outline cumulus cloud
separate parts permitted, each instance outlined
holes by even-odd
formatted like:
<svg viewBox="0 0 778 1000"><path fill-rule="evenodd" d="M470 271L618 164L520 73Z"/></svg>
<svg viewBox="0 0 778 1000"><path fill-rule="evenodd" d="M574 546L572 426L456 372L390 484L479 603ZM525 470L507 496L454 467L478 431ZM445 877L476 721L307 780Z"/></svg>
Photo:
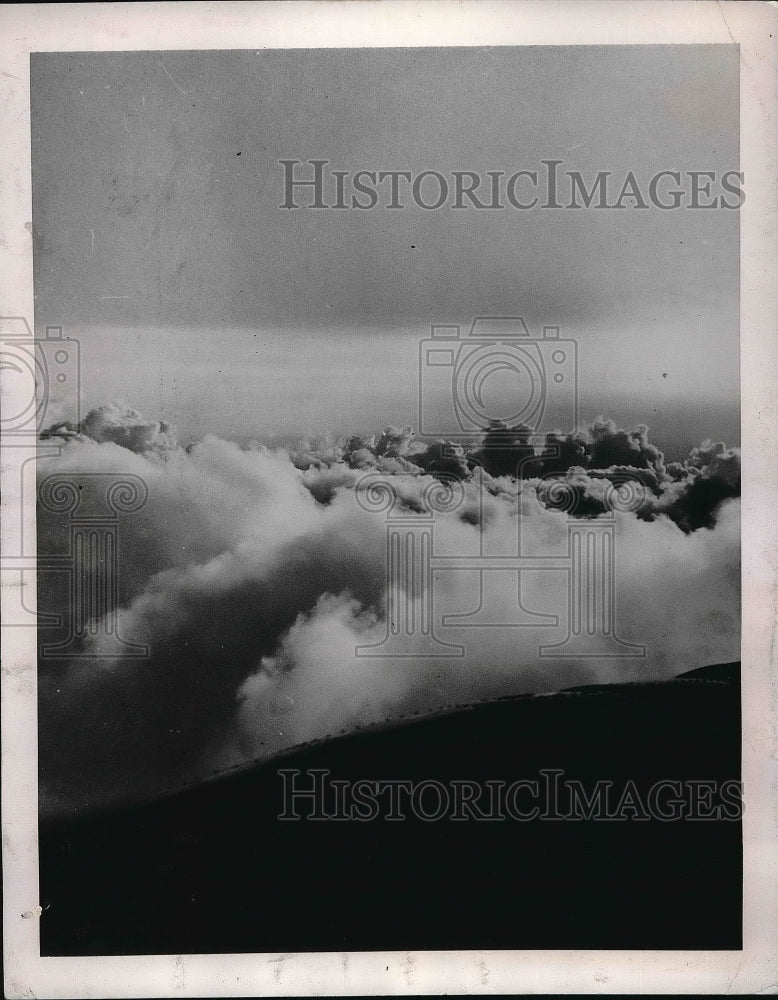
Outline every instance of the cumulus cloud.
<svg viewBox="0 0 778 1000"><path fill-rule="evenodd" d="M212 436L183 449L169 426L119 406L92 411L78 427L62 425L47 432L61 441L61 455L39 461L41 479L56 473L78 482L83 496L94 488L95 474L136 474L149 487L146 505L121 519L117 619L121 638L149 646L148 659L123 658L100 629L83 637L81 651L93 657L40 661L40 756L44 807L77 809L118 798L148 794L211 774L215 768L276 753L290 746L353 728L503 695L547 691L577 683L660 678L710 662L737 658L739 646L739 454L723 445L705 442L682 463L667 464L643 427L628 433L600 417L585 433L530 443L523 429L490 428L506 446L499 462L489 466L489 439L471 450L443 441L430 444L415 439L410 428L388 428L378 436L303 442L292 450L240 446ZM483 581L476 570L435 569L434 614L439 634L465 654L428 658L422 648L401 659L358 657L354 648L378 644L387 634L385 513L370 510L357 498L367 476L389 478L406 515L422 512L434 486L459 484L459 502L434 515L434 552L457 557L516 552L518 533L536 556L565 557L569 516L594 520L610 512L616 520L618 628L623 640L646 645L645 659L544 659L537 647L565 638L567 597L565 572L536 565L520 574L501 570L488 577L489 608L499 621L511 621L519 602L529 611L559 617L558 627L473 629L440 622L443 614L465 615L477 607ZM68 518L41 510L38 552L63 555L68 549ZM39 574L40 610L67 612L71 593L64 573ZM612 514L608 499L626 483L641 486L639 502ZM560 484L574 500L562 510L554 501ZM515 457L529 460L517 478Z"/></svg>
<svg viewBox="0 0 778 1000"><path fill-rule="evenodd" d="M44 439L53 437L84 438L100 443L112 442L138 454L154 451L164 452L178 447L175 432L169 424L163 421L147 421L135 410L120 403L114 403L91 410L77 426L66 422L56 425L43 434Z"/></svg>

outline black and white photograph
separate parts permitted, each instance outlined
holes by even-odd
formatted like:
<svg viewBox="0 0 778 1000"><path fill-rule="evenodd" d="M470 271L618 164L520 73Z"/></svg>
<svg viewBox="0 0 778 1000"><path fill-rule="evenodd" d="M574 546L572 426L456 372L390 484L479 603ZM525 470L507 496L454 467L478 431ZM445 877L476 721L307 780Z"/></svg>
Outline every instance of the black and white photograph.
<svg viewBox="0 0 778 1000"><path fill-rule="evenodd" d="M3 680L32 701L32 852L23 858L38 895L5 914L35 932L40 962L131 959L135 977L178 955L168 977L113 982L107 995L132 996L156 983L160 995L540 991L545 980L495 971L514 954L590 954L592 974L549 991L611 991L633 980L610 976L608 954L654 953L678 978L643 980L642 991L774 991L776 951L746 962L776 915L747 905L751 842L774 885L775 843L747 826L775 812L749 775L776 776L765 720L776 700L769 678L771 618L769 555L758 499L769 455L747 456L755 411L765 420L760 449L770 449L776 332L753 317L775 315L765 269L744 266L756 214L774 236L775 197L759 188L758 163L776 159L749 130L757 111L754 54L732 31L753 33L773 74L775 11L762 3L636 4L632 11L702 8L699 37L576 41L531 33L542 4L483 4L484 37L447 42L444 21L478 24L478 4L418 4L423 30L349 37L346 26L371 14L406 24L408 4L300 4L323 34L302 40L294 4L238 4L232 32L175 36L175 5L204 20L208 4L68 4L66 44L29 46L28 164L31 309L5 289L2 301L3 438L4 457ZM187 976L186 956L235 972L242 960L258 960L265 986ZM145 45L109 32L113 6L125 26L143 10L160 16L161 33ZM565 7L580 24L629 18L629 4ZM21 853L4 836L15 787L3 782L5 891ZM40 995L87 995L76 970L68 991L52 971ZM21 724L4 690L4 763ZM466 979L434 971L438 952L470 962ZM5 950L7 996L31 989ZM94 44L78 46L78 26L100 11ZM324 971L295 979L295 963L318 956ZM676 952L701 958L685 979Z"/></svg>

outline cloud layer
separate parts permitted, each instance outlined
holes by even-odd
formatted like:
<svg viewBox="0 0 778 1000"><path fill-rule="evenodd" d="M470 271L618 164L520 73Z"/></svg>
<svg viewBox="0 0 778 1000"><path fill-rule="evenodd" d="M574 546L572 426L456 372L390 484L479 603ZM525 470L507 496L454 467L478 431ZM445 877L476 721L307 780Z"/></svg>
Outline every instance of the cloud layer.
<svg viewBox="0 0 778 1000"><path fill-rule="evenodd" d="M300 742L469 701L591 682L652 679L739 656L739 453L707 441L684 462L667 465L643 426L629 433L600 417L581 435L554 434L534 444L525 429L493 425L476 448L418 441L409 428L388 428L377 436L302 442L294 449L245 448L210 435L184 450L170 427L119 405L92 411L78 427L61 424L44 435L61 444L59 457L39 460L40 477L62 476L76 483L85 504L104 474L140 476L148 487L148 502L119 520L119 583L115 610L122 639L148 645L148 658L130 659L98 628L70 659L40 660L40 753L42 806L52 813L158 792L239 762L270 755ZM513 554L520 524L525 552L560 560L566 554L569 516L594 520L609 515L614 495L629 497L628 510L616 511L617 628L622 640L646 645L645 659L542 659L537 646L563 640L567 625L567 575L558 569L531 568L520 575L523 607L560 618L558 628L442 628L441 614L465 614L477 606L480 582L476 571L434 570L434 610L439 637L465 649L462 657L384 659L355 656L355 647L380 643L386 634L386 517L360 502L365 475L381 476L396 488L399 512L420 516L431 489L456 486L459 502L433 519L436 555ZM510 620L519 602L515 572L489 575L489 608L500 621ZM69 527L67 516L39 510L39 555L67 553ZM65 573L39 573L39 608L69 613L72 597ZM56 629L40 629L42 643L61 637Z"/></svg>

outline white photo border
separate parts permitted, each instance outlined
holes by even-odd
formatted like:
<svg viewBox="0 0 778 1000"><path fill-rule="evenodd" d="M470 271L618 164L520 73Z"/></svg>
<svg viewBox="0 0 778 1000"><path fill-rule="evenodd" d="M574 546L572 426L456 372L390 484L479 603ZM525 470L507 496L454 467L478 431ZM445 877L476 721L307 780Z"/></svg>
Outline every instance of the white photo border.
<svg viewBox="0 0 778 1000"><path fill-rule="evenodd" d="M246 996L483 993L778 993L778 683L775 676L778 585L775 502L778 497L778 465L775 461L778 358L778 183L778 7L774 2L617 0L365 0L358 2L287 2L27 4L1 8L0 134L5 138L0 191L0 316L23 316L33 325L29 61L31 52L288 48L633 44L739 44L741 67L741 166L747 198L741 209L741 348L743 485L742 508L744 872L744 946L742 951L464 951L401 953L341 953L136 956L54 958L40 956L38 910L37 685L35 628L5 629L2 638L2 813L5 994L10 997ZM35 511L21 508L15 454L6 447L3 451L3 538L11 518L23 517L25 539L35 551Z"/></svg>

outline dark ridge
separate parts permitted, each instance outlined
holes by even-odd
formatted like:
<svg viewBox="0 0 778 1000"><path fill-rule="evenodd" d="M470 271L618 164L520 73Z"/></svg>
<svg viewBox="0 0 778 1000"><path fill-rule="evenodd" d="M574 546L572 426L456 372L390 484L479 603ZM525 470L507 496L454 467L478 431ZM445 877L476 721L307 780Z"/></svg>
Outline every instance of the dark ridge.
<svg viewBox="0 0 778 1000"><path fill-rule="evenodd" d="M328 770L330 780L475 781L541 780L541 771L559 769L591 793L599 781L610 781L619 794L632 781L642 799L657 781L680 781L684 795L697 780L720 784L740 778L739 664L726 664L686 672L672 681L577 688L547 696L505 699L410 721L407 725L360 732L301 748L273 761L238 770L160 800L70 822L41 822L41 955L449 949L719 949L741 948L741 832L739 820L578 820L426 821L408 814L404 821L387 820L384 807L375 821L280 821L285 789L279 770Z"/></svg>
<svg viewBox="0 0 778 1000"><path fill-rule="evenodd" d="M740 662L732 662L734 663L719 664L701 667L684 672L676 676L680 679L685 679L687 678L705 680L722 683L740 684L741 666Z"/></svg>
<svg viewBox="0 0 778 1000"><path fill-rule="evenodd" d="M372 733L395 729L424 722L431 718L481 708L486 704L501 702L514 702L550 696L546 693L542 694L524 693L524 694L500 696L490 701L465 702L448 704L425 712L415 712L406 716L393 716L382 723L374 723L330 734L288 747L274 754L272 758L257 758L251 761L239 762L215 772L186 786L173 788L146 802L178 795L192 788L199 788L205 783L219 780L236 772L252 770L271 762L275 764L297 753L337 740L353 737L363 732ZM676 675L671 681L687 678L726 683L739 683L740 673L740 662L702 667ZM614 684L589 684L560 689L555 695L576 694L593 695L602 690L613 690ZM133 801L129 803L120 802L102 808L104 812L113 812L137 804ZM646 681L633 681L621 686L633 687L668 682Z"/></svg>

